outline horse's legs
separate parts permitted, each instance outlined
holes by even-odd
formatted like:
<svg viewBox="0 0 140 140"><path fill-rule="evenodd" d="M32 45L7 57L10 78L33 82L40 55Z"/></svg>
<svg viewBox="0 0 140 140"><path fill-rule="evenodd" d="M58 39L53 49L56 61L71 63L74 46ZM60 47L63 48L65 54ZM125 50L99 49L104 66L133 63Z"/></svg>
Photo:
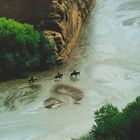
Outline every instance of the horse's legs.
<svg viewBox="0 0 140 140"><path fill-rule="evenodd" d="M33 83L30 79L29 84L30 85L34 84Z"/></svg>
<svg viewBox="0 0 140 140"><path fill-rule="evenodd" d="M73 74L71 73L70 79L74 78L73 77Z"/></svg>

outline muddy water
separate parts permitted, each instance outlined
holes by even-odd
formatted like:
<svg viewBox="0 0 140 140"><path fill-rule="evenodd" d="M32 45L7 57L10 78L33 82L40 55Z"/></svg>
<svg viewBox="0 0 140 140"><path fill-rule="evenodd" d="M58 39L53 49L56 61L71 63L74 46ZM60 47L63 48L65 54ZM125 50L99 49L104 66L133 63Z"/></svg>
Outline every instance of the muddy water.
<svg viewBox="0 0 140 140"><path fill-rule="evenodd" d="M50 72L46 73L36 74L39 78L37 87L31 88L27 85L26 81L27 79L11 81L0 84L0 139L3 140L70 140L71 137L77 137L87 132L93 124L93 112L105 103L112 103L120 108L124 107L127 103L135 99L136 96L140 95L140 45L140 0L97 0L96 8L93 12L84 26L79 39L77 46L74 50L68 62L62 67L52 69ZM65 75L64 79L58 83L64 83L81 89L84 94L84 98L80 104L74 104L70 98L64 97L65 104L59 108L49 110L43 107L43 102L52 95L50 91L58 82L52 80L54 72L61 70ZM69 78L69 72L75 68L81 71L81 75L77 81L71 81Z"/></svg>

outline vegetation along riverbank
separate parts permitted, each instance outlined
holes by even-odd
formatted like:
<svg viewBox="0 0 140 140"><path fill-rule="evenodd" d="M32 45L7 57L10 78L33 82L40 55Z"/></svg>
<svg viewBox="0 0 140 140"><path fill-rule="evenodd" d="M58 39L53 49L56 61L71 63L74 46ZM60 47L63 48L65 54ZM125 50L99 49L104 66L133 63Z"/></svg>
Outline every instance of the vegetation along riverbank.
<svg viewBox="0 0 140 140"><path fill-rule="evenodd" d="M140 138L140 132L139 134L140 126L140 97L137 97L135 101L131 103L130 103L121 111L119 111L117 107L113 106L112 104L108 104L102 107L94 113L95 117L95 126L94 124L91 130L87 135L80 138L79 140L139 140Z"/></svg>
<svg viewBox="0 0 140 140"><path fill-rule="evenodd" d="M17 22L16 21L12 19L0 18L0 76L2 80L4 79L8 79L13 77L17 77L21 76L26 73L29 72L37 70L47 69L48 68L55 63L56 57L55 51L54 50L56 46L55 42L54 41L50 42L49 41L46 37L44 38L42 34L36 30L35 30L33 26L29 24L24 24Z"/></svg>

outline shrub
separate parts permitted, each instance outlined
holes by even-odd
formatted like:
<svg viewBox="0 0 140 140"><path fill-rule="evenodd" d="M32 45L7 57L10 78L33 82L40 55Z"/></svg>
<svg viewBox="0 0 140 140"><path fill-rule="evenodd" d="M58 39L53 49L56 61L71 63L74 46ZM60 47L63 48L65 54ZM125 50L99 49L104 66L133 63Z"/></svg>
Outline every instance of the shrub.
<svg viewBox="0 0 140 140"><path fill-rule="evenodd" d="M107 106L103 106L99 111L98 109L95 113L95 119L96 125L93 126L91 133L93 133L95 138L95 139L102 140L114 140L112 139L117 140L115 139L119 140L122 140L123 135L122 133L124 128L122 127L124 126L122 120L123 120L122 117L122 113L118 111L117 107L115 107L112 105L105 105Z"/></svg>
<svg viewBox="0 0 140 140"><path fill-rule="evenodd" d="M36 31L35 31L32 25L24 24L17 22L12 19L0 18L0 69L1 75L6 74L10 75L14 75L14 71L18 76L19 73L27 71L32 69L39 64L40 60L40 55L37 50L38 46L39 48L40 34Z"/></svg>
<svg viewBox="0 0 140 140"><path fill-rule="evenodd" d="M55 62L56 56L54 52L55 43L50 43L47 38L44 38L39 32L35 30L33 26L28 24L24 24L17 22L12 19L0 18L0 77L3 78L9 78L9 76L18 76L22 73L35 70L38 69L43 66L47 67L47 64L51 65L50 64Z"/></svg>
<svg viewBox="0 0 140 140"><path fill-rule="evenodd" d="M39 32L35 31L32 25L26 24L22 24L13 20L13 19L0 18L0 47L2 51L9 50L16 50L12 48L20 49L25 47L25 46L29 48L27 48L30 52L34 50L38 47L40 39L40 35Z"/></svg>
<svg viewBox="0 0 140 140"><path fill-rule="evenodd" d="M140 97L137 97L135 101L129 104L120 112L117 108L112 105L108 105L110 104L104 106L95 112L95 120L96 124L94 125L93 125L92 129L87 136L81 138L80 140L140 140Z"/></svg>
<svg viewBox="0 0 140 140"><path fill-rule="evenodd" d="M133 102L129 104L124 108L122 112L123 112L123 116L125 121L125 134L127 139L132 140L140 140L140 97L137 97L135 101L136 102Z"/></svg>

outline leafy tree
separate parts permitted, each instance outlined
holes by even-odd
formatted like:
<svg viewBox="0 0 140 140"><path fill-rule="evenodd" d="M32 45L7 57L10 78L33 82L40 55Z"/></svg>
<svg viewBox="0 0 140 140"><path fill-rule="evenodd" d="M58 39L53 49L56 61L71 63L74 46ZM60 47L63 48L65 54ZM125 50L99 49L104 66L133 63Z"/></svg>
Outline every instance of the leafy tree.
<svg viewBox="0 0 140 140"><path fill-rule="evenodd" d="M5 50L10 49L10 50L14 48L16 48L28 46L30 48L27 48L33 50L38 47L40 39L40 35L39 32L35 31L32 25L26 24L22 24L13 20L13 19L0 18L0 48Z"/></svg>
<svg viewBox="0 0 140 140"><path fill-rule="evenodd" d="M126 125L125 133L128 140L139 140L140 138L140 97L137 97L135 101L135 102L130 103L124 108L122 112L123 112L123 115L125 119L125 127Z"/></svg>
<svg viewBox="0 0 140 140"><path fill-rule="evenodd" d="M109 104L104 106L95 112L95 125L93 125L92 129L87 136L81 138L80 140L140 140L140 97L137 97L135 101L127 105L121 112L115 107L114 106Z"/></svg>
<svg viewBox="0 0 140 140"><path fill-rule="evenodd" d="M96 125L93 126L92 131L93 133L94 131L94 137L99 140L105 139L104 140L112 139L116 138L117 140L121 140L122 136L121 138L121 131L119 130L124 129L119 125L121 120L122 120L122 114L118 111L117 107L112 106L114 105L109 105L109 104L105 106L103 106L99 111L98 109L95 113L95 119Z"/></svg>
<svg viewBox="0 0 140 140"><path fill-rule="evenodd" d="M49 42L47 38L44 38L42 34L35 30L33 26L28 24L24 24L17 22L12 19L0 18L0 78L5 78L3 77L9 78L9 76L18 76L22 73L35 70L40 68L41 67L48 67L48 65L50 65L55 62L56 56L54 52L54 49L56 45L54 42Z"/></svg>

